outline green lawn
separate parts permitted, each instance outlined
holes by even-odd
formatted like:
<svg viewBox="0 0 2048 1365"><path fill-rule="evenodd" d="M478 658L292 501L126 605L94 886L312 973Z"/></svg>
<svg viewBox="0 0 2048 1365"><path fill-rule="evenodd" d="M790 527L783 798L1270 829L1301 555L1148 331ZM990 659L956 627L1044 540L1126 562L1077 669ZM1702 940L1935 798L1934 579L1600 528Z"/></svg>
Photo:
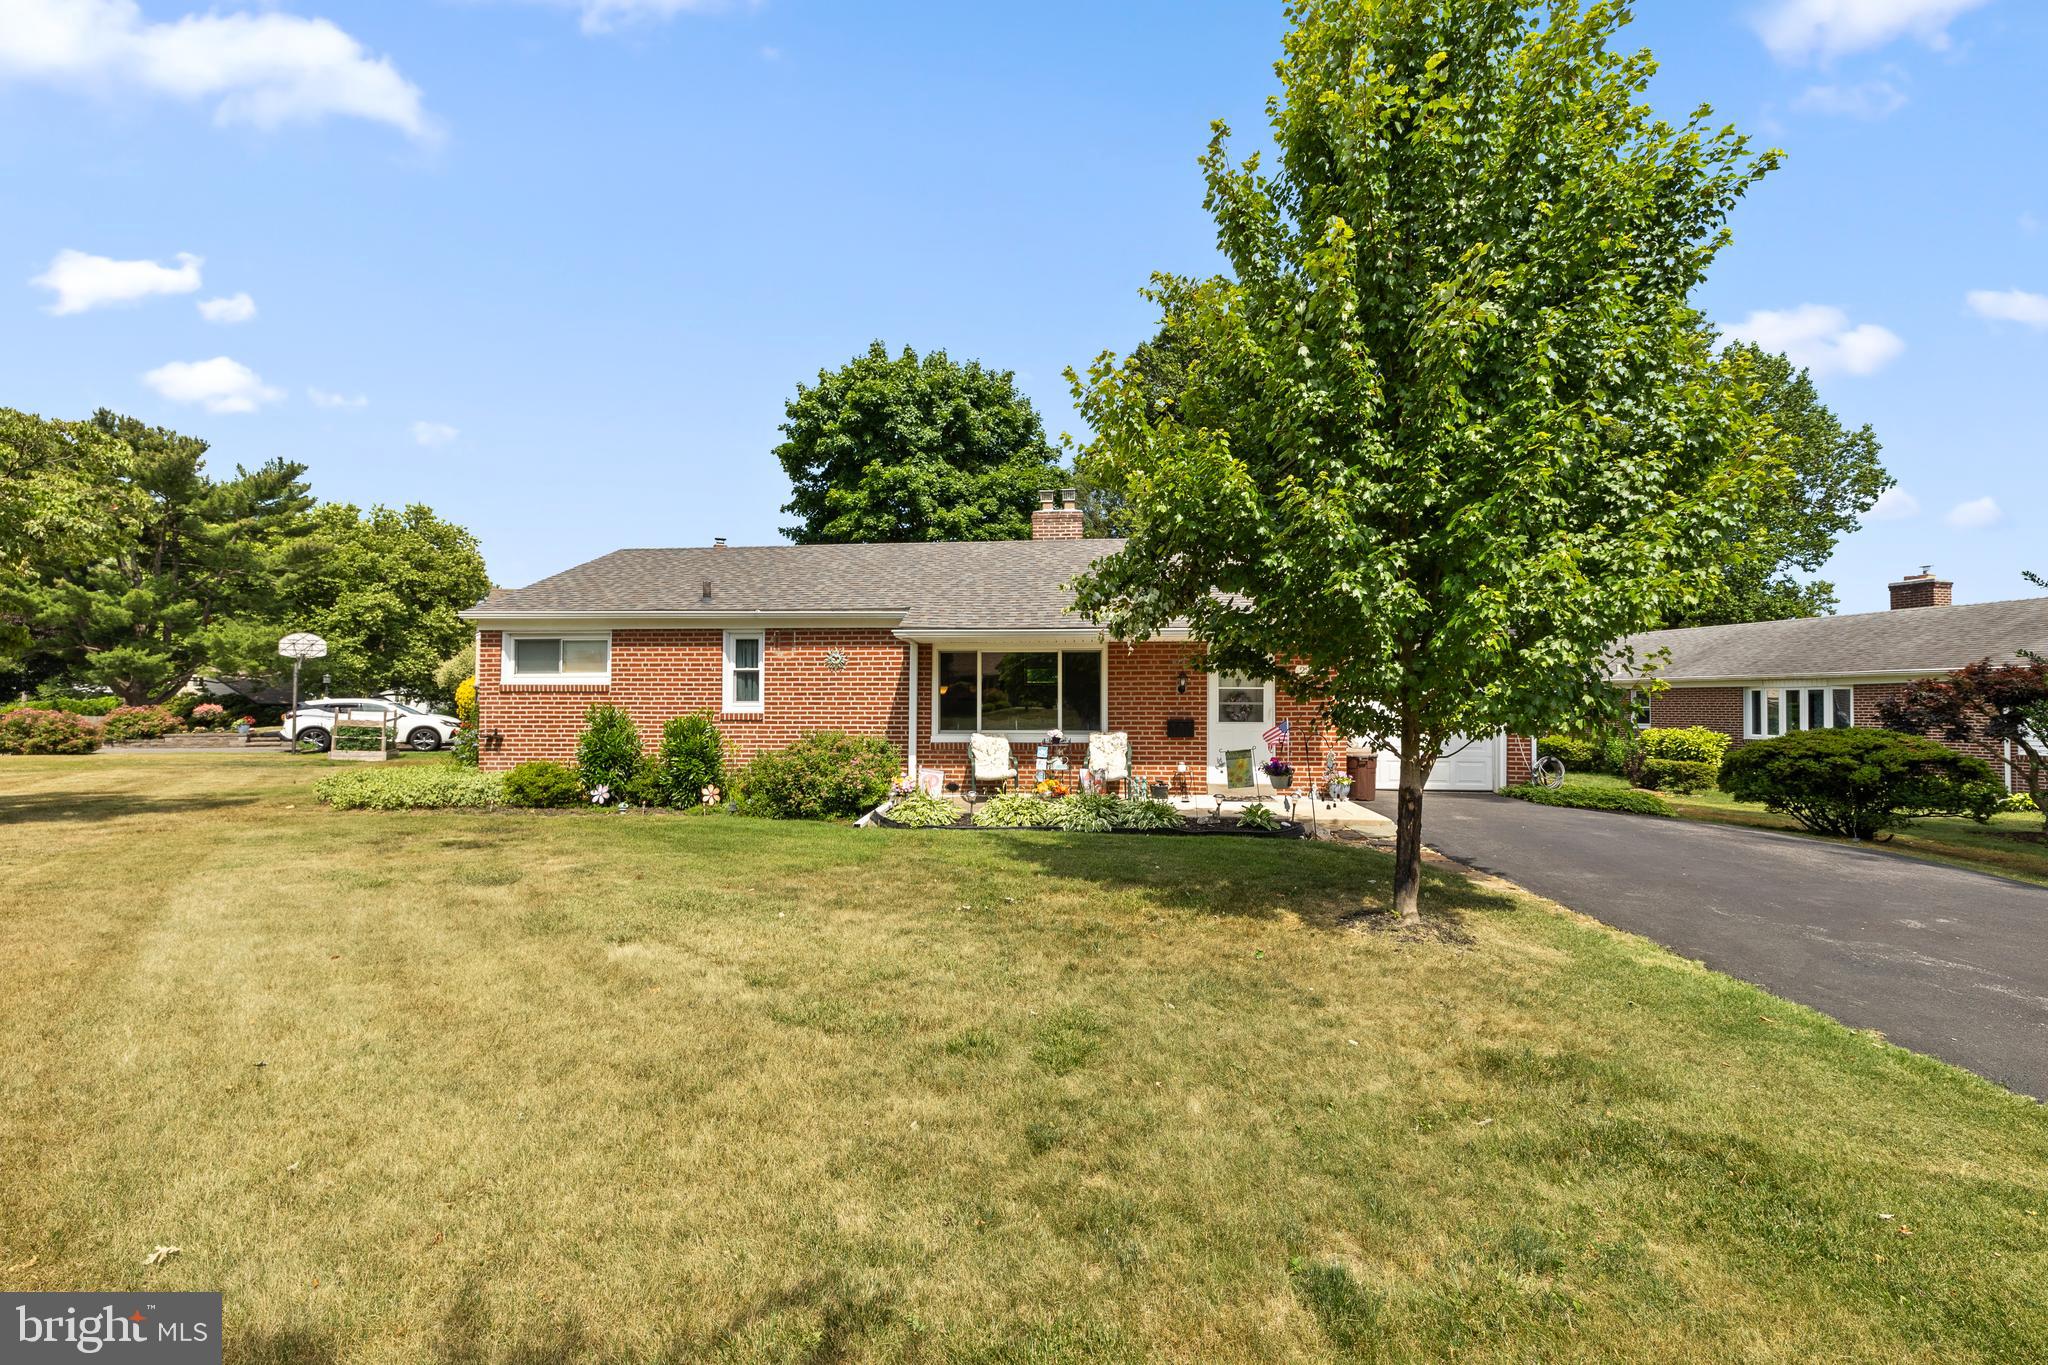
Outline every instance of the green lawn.
<svg viewBox="0 0 2048 1365"><path fill-rule="evenodd" d="M2044 829L2040 815L2007 813L1982 824L1965 818L1936 818L1917 821L1894 833L1879 847L1906 854L2048 886L2048 842L2039 838ZM1737 802L1725 793L1712 789L1688 796L1661 794L1676 815L1687 818L1806 834L1793 817L1771 813L1758 804ZM1627 788L1627 780L1610 775L1573 773L1567 776L1566 786Z"/></svg>
<svg viewBox="0 0 2048 1365"><path fill-rule="evenodd" d="M1450 937L1412 940L1369 927L1389 887L1382 855L1334 844L1039 834L923 833L598 812L390 815L329 813L310 800L315 758L156 756L0 760L0 1284L9 1289L132 1287L224 1290L230 1361L514 1362L744 1360L2008 1360L2048 1358L2048 1114L2029 1102L1539 902L1434 873L1427 891ZM183 1248L161 1268L141 1264L155 1245Z"/></svg>

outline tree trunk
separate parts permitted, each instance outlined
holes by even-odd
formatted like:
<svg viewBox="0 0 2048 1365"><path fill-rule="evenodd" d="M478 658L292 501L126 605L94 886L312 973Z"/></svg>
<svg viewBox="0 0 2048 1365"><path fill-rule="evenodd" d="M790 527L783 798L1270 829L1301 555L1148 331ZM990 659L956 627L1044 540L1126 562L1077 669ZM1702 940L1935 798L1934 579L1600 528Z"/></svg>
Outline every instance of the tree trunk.
<svg viewBox="0 0 2048 1365"><path fill-rule="evenodd" d="M1423 760L1421 738L1412 719L1404 715L1402 727L1402 753L1397 795L1397 824L1394 879L1394 906L1404 926L1418 926L1422 875L1422 819L1424 788L1430 765Z"/></svg>

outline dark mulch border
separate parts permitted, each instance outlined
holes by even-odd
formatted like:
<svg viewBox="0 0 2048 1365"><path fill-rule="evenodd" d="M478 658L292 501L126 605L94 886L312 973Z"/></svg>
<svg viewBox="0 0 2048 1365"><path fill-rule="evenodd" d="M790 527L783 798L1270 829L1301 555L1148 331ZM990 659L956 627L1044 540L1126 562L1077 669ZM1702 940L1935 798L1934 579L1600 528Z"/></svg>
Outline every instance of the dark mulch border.
<svg viewBox="0 0 2048 1365"><path fill-rule="evenodd" d="M1213 816L1197 817L1181 828L1167 829L1115 829L1107 831L1066 831L1041 827L1013 830L1009 828L990 828L974 825L966 815L947 826L914 826L893 821L880 811L871 815L870 822L874 825L893 829L938 832L965 830L983 833L1033 832L1132 835L1154 835L1176 837L1307 838L1308 827L1298 822L1282 822L1280 829L1241 829L1235 820L1221 820Z"/></svg>

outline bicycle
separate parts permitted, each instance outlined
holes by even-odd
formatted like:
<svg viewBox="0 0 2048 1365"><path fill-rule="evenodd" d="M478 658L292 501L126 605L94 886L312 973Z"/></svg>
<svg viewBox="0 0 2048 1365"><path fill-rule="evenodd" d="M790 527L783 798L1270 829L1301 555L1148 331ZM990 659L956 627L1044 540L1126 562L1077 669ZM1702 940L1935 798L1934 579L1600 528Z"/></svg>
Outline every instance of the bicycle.
<svg viewBox="0 0 2048 1365"><path fill-rule="evenodd" d="M1565 766L1561 760L1552 755L1545 755L1536 759L1532 766L1531 779L1532 784L1546 789L1553 790L1560 788L1564 781L1566 774Z"/></svg>

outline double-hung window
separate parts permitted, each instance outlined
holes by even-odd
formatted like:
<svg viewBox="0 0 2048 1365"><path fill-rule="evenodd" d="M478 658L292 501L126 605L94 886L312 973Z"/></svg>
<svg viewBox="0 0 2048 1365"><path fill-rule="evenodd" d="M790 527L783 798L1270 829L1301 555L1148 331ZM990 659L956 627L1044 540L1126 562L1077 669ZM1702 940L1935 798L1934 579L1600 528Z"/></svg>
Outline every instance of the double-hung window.
<svg viewBox="0 0 2048 1365"><path fill-rule="evenodd" d="M723 709L729 713L758 713L764 710L764 636L759 633L727 632L725 636Z"/></svg>
<svg viewBox="0 0 2048 1365"><path fill-rule="evenodd" d="M1104 655L1100 649L1061 651L992 650L940 650L936 658L934 715L938 732L952 734L982 731L1028 735L1057 728L1071 738L1104 729L1106 709Z"/></svg>
<svg viewBox="0 0 2048 1365"><path fill-rule="evenodd" d="M504 639L501 677L503 682L609 683L610 635L606 633L578 635L507 635Z"/></svg>
<svg viewBox="0 0 2048 1365"><path fill-rule="evenodd" d="M1804 729L1849 728L1854 724L1853 688L1815 684L1779 684L1747 689L1745 701L1745 738L1770 738Z"/></svg>

